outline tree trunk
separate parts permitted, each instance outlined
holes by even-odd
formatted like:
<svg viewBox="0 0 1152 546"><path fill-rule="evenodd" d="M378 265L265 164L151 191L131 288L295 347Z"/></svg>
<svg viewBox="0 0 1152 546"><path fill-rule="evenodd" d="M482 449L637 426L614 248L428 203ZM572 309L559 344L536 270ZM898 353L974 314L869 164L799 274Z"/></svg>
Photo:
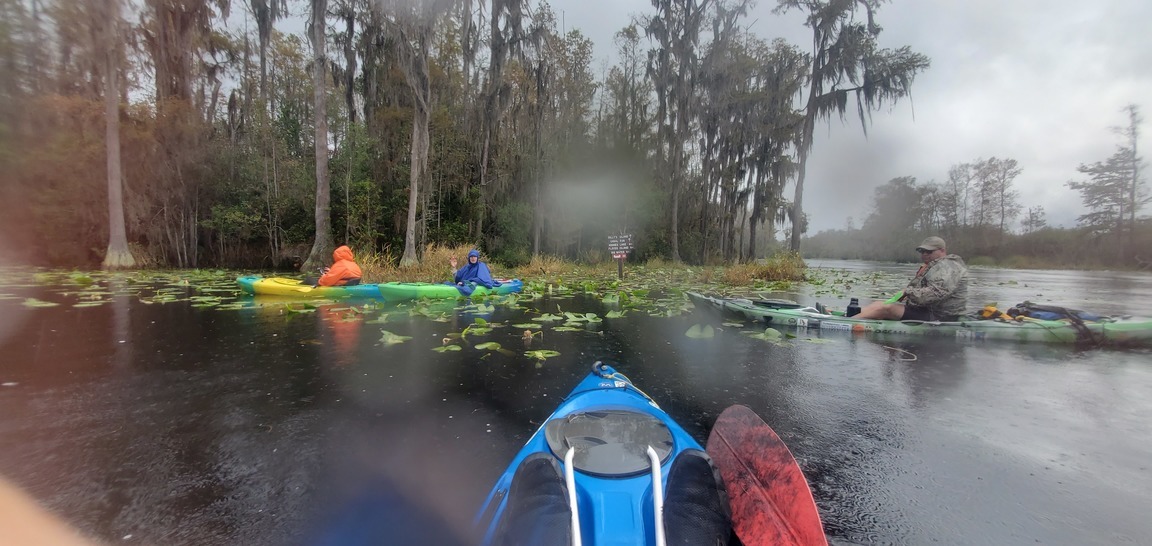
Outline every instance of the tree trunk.
<svg viewBox="0 0 1152 546"><path fill-rule="evenodd" d="M1135 250L1134 243L1136 232L1136 212L1138 205L1137 199L1138 195L1138 186L1140 182L1140 160L1138 154L1138 132L1141 119L1136 105L1132 104L1127 107L1130 122L1129 135L1131 152L1132 172L1131 183L1128 188L1128 231L1127 244L1125 245L1126 255L1130 255Z"/></svg>
<svg viewBox="0 0 1152 546"><path fill-rule="evenodd" d="M106 6L104 93L106 129L106 149L109 223L109 242L102 266L106 269L134 268L135 262L127 244L123 202L123 191L119 127L119 74L118 70L119 44L118 28L119 22L119 0L103 0Z"/></svg>
<svg viewBox="0 0 1152 546"><path fill-rule="evenodd" d="M312 10L309 30L313 48L313 74L315 130L314 141L316 184L315 223L315 237L313 246L304 265L305 270L314 269L326 260L333 247L331 236L330 201L330 188L328 170L328 141L326 57L326 24L325 19L327 0L312 0Z"/></svg>
<svg viewBox="0 0 1152 546"><path fill-rule="evenodd" d="M802 141L798 149L798 169L792 209L792 228L790 236L790 250L797 253L800 251L802 230L804 226L803 217L803 191L806 175L806 162L811 148L814 129L814 115L811 111L814 107L810 96L803 128Z"/></svg>
<svg viewBox="0 0 1152 546"><path fill-rule="evenodd" d="M433 21L418 18L412 26L412 31L415 35L415 46L403 30L399 35L399 55L402 61L402 69L413 98L413 122L410 161L410 182L404 252L400 262L401 266L415 265L418 261L416 249L416 221L421 183L425 180L428 170L430 109L431 105L431 84L428 64Z"/></svg>
<svg viewBox="0 0 1152 546"><path fill-rule="evenodd" d="M413 110L413 126L411 152L410 187L409 191L407 225L405 239L405 249L400 263L401 267L413 265L418 262L415 245L416 235L416 220L418 204L418 196L421 182L427 169L429 149L429 113L426 106L418 105Z"/></svg>
<svg viewBox="0 0 1152 546"><path fill-rule="evenodd" d="M344 91L349 125L356 124L356 112L354 94L355 75L357 68L357 54L354 41L355 21L355 11L347 8L343 15L346 27L346 36L344 44L344 51L346 64L345 71Z"/></svg>

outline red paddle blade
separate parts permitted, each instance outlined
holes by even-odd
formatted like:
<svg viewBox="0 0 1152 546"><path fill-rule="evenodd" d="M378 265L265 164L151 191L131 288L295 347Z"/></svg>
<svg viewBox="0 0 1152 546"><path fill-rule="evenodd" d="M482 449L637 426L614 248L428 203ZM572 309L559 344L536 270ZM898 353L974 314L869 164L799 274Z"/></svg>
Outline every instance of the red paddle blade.
<svg viewBox="0 0 1152 546"><path fill-rule="evenodd" d="M732 522L738 536L745 546L790 545L827 545L820 517L804 475L786 445L760 417L745 405L734 405L721 412L709 436L706 450L718 468L726 485L732 513Z"/></svg>

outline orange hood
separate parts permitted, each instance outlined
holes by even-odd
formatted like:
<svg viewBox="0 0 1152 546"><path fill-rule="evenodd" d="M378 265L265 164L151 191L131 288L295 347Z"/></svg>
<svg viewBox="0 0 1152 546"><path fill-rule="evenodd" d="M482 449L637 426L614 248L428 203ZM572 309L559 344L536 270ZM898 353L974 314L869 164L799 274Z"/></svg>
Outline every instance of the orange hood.
<svg viewBox="0 0 1152 546"><path fill-rule="evenodd" d="M333 253L333 258L334 262L344 260L353 261L353 254L349 246L343 245L336 248Z"/></svg>

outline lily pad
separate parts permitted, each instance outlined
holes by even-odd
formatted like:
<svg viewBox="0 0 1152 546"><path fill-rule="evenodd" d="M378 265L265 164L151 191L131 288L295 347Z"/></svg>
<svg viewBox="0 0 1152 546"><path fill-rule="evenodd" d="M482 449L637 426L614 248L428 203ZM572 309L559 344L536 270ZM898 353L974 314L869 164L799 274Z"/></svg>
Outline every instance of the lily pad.
<svg viewBox="0 0 1152 546"><path fill-rule="evenodd" d="M533 351L526 351L524 354L529 357L534 358L539 361L542 361L549 358L561 355L559 352L551 350L535 350Z"/></svg>
<svg viewBox="0 0 1152 546"><path fill-rule="evenodd" d="M35 308L42 307L54 307L60 305L59 303L45 301L39 300L35 298L26 298L22 305Z"/></svg>
<svg viewBox="0 0 1152 546"><path fill-rule="evenodd" d="M777 345L782 345L787 343L782 333L772 328L768 328L763 332L751 332L745 331L744 334L752 338L767 341Z"/></svg>
<svg viewBox="0 0 1152 546"><path fill-rule="evenodd" d="M709 339L715 337L715 330L711 325L703 324L705 325L697 324L688 329L685 335L690 338L697 339Z"/></svg>
<svg viewBox="0 0 1152 546"><path fill-rule="evenodd" d="M453 344L451 345L445 345L431 349L434 351L442 353L447 352L454 352L462 350L461 346Z"/></svg>
<svg viewBox="0 0 1152 546"><path fill-rule="evenodd" d="M404 336L392 333L386 330L381 330L382 336L380 341L386 345L392 345L402 343L411 339L413 339L409 336Z"/></svg>
<svg viewBox="0 0 1152 546"><path fill-rule="evenodd" d="M613 310L605 314L605 318L613 319L617 318L621 318L625 315L626 311L619 311Z"/></svg>
<svg viewBox="0 0 1152 546"><path fill-rule="evenodd" d="M476 348L482 350L497 350L501 349L501 345L496 342L487 342L475 345Z"/></svg>

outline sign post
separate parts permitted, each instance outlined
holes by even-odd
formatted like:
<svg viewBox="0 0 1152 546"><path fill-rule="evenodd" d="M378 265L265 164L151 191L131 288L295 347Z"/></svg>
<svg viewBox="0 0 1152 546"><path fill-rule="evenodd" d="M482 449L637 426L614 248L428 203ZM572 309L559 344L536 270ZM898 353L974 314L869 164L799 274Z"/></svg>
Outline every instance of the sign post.
<svg viewBox="0 0 1152 546"><path fill-rule="evenodd" d="M632 234L620 234L622 235L608 236L608 248L613 258L617 259L618 265L618 275L619 279L623 279L623 260L627 257L629 252L633 250Z"/></svg>

